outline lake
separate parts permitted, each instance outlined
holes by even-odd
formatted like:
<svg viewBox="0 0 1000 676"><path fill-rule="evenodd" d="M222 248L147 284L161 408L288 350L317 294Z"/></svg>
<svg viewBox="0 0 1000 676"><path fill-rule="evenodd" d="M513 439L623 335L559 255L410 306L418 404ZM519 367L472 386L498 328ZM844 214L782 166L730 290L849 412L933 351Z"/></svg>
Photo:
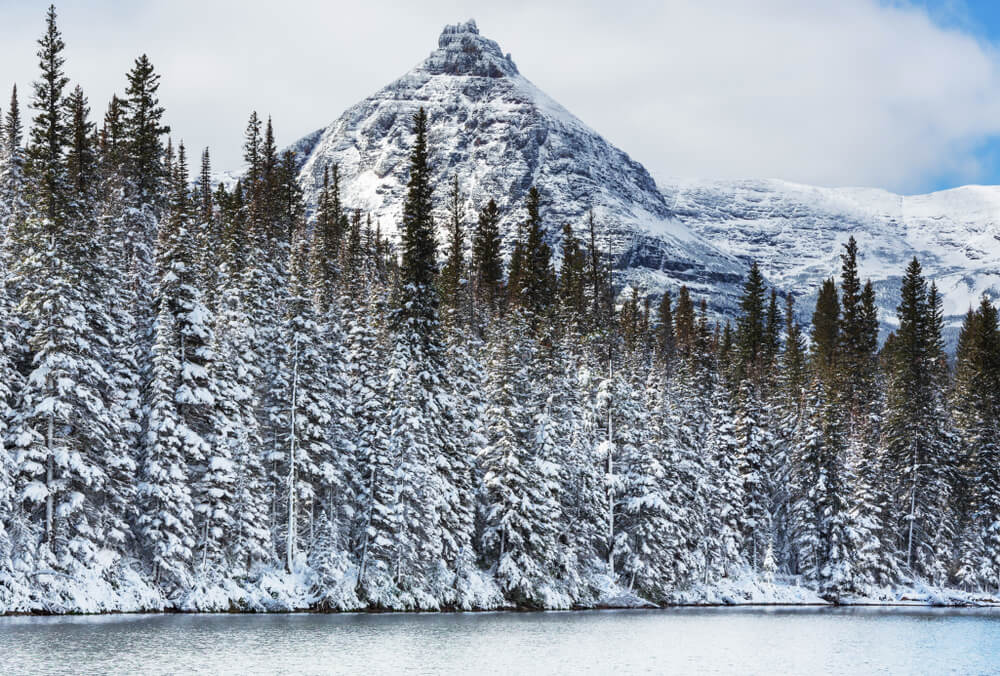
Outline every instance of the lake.
<svg viewBox="0 0 1000 676"><path fill-rule="evenodd" d="M744 607L527 613L278 615L157 615L0 618L0 672L6 674L39 673L149 674L202 672L245 673L553 673L857 674L862 673L919 674L1000 674L1000 609L876 608L776 608Z"/></svg>

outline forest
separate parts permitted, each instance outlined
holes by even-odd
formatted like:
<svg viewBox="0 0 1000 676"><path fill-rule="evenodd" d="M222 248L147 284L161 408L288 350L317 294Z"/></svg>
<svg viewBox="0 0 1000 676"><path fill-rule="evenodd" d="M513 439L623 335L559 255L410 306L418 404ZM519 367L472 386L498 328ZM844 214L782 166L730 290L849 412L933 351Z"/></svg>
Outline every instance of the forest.
<svg viewBox="0 0 1000 676"><path fill-rule="evenodd" d="M852 237L843 247L840 276L823 281L809 327L798 325L793 294L769 288L757 264L749 264L737 317L722 321L684 286L657 298L615 284L615 260L601 249L601 223L547 224L544 184L531 188L517 233L501 233L495 201L469 207L456 178L436 170L424 109L413 117L407 194L397 240L340 196L340 168L329 166L317 204L303 202L295 153L277 149L272 121L251 113L244 137L245 170L235 184L214 183L208 148L191 177L187 148L173 139L158 97L159 76L146 55L138 58L97 123L82 88L70 84L54 8L49 8L24 122L16 85L1 118L0 185L0 612L107 610L132 606L203 610L258 610L283 578L296 580L310 609L564 608L593 605L613 591L667 604L680 592L742 576L801 585L832 601L880 597L886 590L922 584L988 593L1000 593L1000 334L997 309L986 297L968 312L953 355L945 348L941 294L914 258L905 269L892 335L880 343L874 287L858 277L861 253Z"/></svg>

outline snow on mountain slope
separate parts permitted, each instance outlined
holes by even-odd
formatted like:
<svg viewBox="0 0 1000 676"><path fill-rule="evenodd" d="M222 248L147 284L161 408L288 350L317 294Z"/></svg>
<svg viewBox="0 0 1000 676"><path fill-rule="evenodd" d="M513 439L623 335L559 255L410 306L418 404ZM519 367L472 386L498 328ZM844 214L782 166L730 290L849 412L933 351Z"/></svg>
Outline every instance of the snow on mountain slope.
<svg viewBox="0 0 1000 676"><path fill-rule="evenodd" d="M524 78L509 55L504 55L497 43L480 35L474 21L446 27L431 55L397 80L351 108L330 125L300 140L294 147L302 161L300 178L308 198L313 204L326 166L340 164L344 204L371 212L385 232L395 232L399 225L408 174L408 155L412 142L412 116L420 106L426 108L430 123L429 139L442 223L449 181L456 173L466 201L466 223L471 226L479 209L492 197L504 213L502 227L509 244L525 214L523 202L531 185L539 187L548 236L558 253L561 227L567 222L582 232L589 208L593 208L600 229L602 245L610 247L622 269L621 283L634 283L656 292L685 283L699 292L719 294L717 308L731 308L745 265L698 237L671 216L666 201L648 172Z"/></svg>
<svg viewBox="0 0 1000 676"><path fill-rule="evenodd" d="M952 338L969 306L977 304L983 292L995 300L1000 297L1000 187L968 186L926 195L903 196L876 189L812 187L775 180L733 181L702 181L664 179L659 182L672 215L702 237L745 262L756 258L770 282L800 297L800 315L806 320L811 313L817 287L824 277L839 274L841 245L854 234L862 253L861 274L874 280L885 328L894 325L899 283L904 268L915 254L920 260L926 275L935 280L944 295L944 308Z"/></svg>

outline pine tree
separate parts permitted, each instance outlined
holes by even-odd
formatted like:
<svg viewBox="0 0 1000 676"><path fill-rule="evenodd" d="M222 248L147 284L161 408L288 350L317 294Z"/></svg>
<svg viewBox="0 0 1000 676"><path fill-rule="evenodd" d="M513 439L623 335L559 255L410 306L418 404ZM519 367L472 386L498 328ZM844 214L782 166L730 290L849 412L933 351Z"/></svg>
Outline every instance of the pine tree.
<svg viewBox="0 0 1000 676"><path fill-rule="evenodd" d="M147 55L143 54L135 60L134 66L127 75L126 97L124 101L126 138L128 158L126 169L134 193L133 200L136 205L159 205L163 199L162 186L169 178L168 169L162 161L164 150L162 137L170 132L170 128L161 121L165 112L157 97L160 79Z"/></svg>
<svg viewBox="0 0 1000 676"><path fill-rule="evenodd" d="M998 570L1000 539L996 525L1000 519L1000 511L997 497L1000 475L998 456L1000 452L1000 430L997 426L997 415L1000 404L1000 333L996 309L984 295L978 308L967 315L960 334L956 356L955 385L953 395L954 418L963 444L963 481L956 499L964 515L964 524L960 546L959 582L969 586L996 590L1000 581Z"/></svg>
<svg viewBox="0 0 1000 676"><path fill-rule="evenodd" d="M507 330L497 337L493 347L487 388L489 405L486 415L488 443L478 459L484 473L485 500L480 551L505 596L513 602L527 606L546 607L559 600L546 597L550 581L555 575L560 557L556 549L559 518L559 505L555 498L549 459L532 454L538 438L532 439L529 382L532 344L523 317L516 315Z"/></svg>
<svg viewBox="0 0 1000 676"><path fill-rule="evenodd" d="M526 205L528 216L525 226L526 238L523 244L521 270L516 280L511 282L513 295L517 306L526 309L533 317L535 322L549 311L555 296L555 274L551 261L551 249L545 241L540 212L540 194L536 187L532 187L528 194Z"/></svg>
<svg viewBox="0 0 1000 676"><path fill-rule="evenodd" d="M313 512L318 490L322 481L320 467L333 453L327 437L331 419L328 397L328 368L322 343L322 329L309 294L307 237L303 226L297 234L291 269L291 285L286 319L282 329L282 356L275 397L279 403L278 422L280 446L284 452L278 463L281 468L279 475L284 477L282 492L285 501L284 516L285 568L290 571L297 569L299 552L310 553L314 534ZM331 477L331 485L341 487L344 477Z"/></svg>
<svg viewBox="0 0 1000 676"><path fill-rule="evenodd" d="M464 245L465 235L462 220L462 194L459 188L458 176L454 175L448 198L448 239L446 245L446 258L445 263L441 270L439 281L443 305L447 312L454 313L463 305L463 288L465 269Z"/></svg>
<svg viewBox="0 0 1000 676"><path fill-rule="evenodd" d="M674 354L675 346L675 338L671 296L669 291L665 290L657 309L656 342L656 351L658 359L668 371Z"/></svg>
<svg viewBox="0 0 1000 676"><path fill-rule="evenodd" d="M474 272L474 282L476 306L487 318L497 311L502 292L503 276L503 264L501 256L501 237L499 229L499 210L494 200L490 200L480 213L472 244L472 264Z"/></svg>
<svg viewBox="0 0 1000 676"><path fill-rule="evenodd" d="M951 441L947 435L940 384L940 320L936 294L931 299L919 262L914 258L907 268L901 287L901 299L897 312L899 327L891 344L889 381L882 441L885 450L888 474L895 482L892 486L896 536L902 559L913 574L939 579L941 575L939 556L942 544L949 536L944 514L949 500Z"/></svg>
<svg viewBox="0 0 1000 676"><path fill-rule="evenodd" d="M194 511L190 488L186 444L187 431L177 412L175 384L180 366L175 349L177 334L175 319L164 303L157 317L149 390L146 395L149 406L144 437L144 455L140 473L139 493L140 515L137 523L141 546L151 567L152 579L163 587L169 597L178 595L190 587L195 539Z"/></svg>
<svg viewBox="0 0 1000 676"><path fill-rule="evenodd" d="M759 383L764 373L764 366L763 362L767 348L765 344L766 334L766 317L764 303L765 287L763 277L756 262L751 264L740 301L741 314L738 321L736 335L737 358L736 363L738 381L748 377Z"/></svg>

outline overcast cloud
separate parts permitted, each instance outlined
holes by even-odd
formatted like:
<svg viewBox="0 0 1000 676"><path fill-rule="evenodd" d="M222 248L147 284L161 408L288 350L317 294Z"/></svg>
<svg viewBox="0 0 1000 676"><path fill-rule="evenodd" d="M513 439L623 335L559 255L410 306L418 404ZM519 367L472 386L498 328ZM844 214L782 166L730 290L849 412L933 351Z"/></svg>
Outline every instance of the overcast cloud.
<svg viewBox="0 0 1000 676"><path fill-rule="evenodd" d="M251 109L272 115L283 145L333 120L346 108L407 71L434 49L442 25L475 17L482 32L511 54L523 74L659 177L773 177L825 185L872 185L910 193L943 184L992 181L994 167L981 165L982 147L1000 132L1000 60L996 47L956 28L941 28L924 11L905 4L858 0L669 0L658 2L457 2L449 0L340 2L313 0L219 2L184 0L137 2L94 0L57 4L67 46L67 74L83 85L99 118L111 93L123 89L124 74L137 54L147 52L164 79L160 93L176 137L194 149L210 145L218 168L238 168L242 128ZM35 72L34 42L43 28L44 2L0 0L0 85L16 81L26 92Z"/></svg>

